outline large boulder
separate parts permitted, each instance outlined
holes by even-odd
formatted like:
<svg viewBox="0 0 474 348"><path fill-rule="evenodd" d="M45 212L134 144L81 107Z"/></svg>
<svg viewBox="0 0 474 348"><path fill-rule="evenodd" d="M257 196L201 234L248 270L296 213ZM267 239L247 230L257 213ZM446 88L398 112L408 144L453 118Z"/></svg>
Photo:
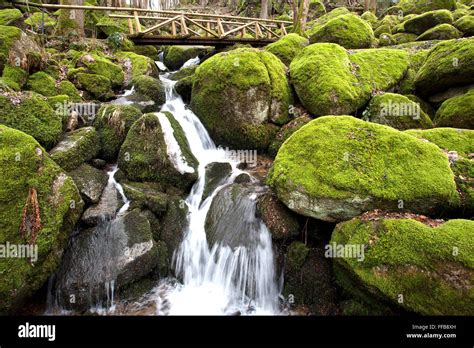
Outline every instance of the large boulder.
<svg viewBox="0 0 474 348"><path fill-rule="evenodd" d="M150 76L143 75L135 78L134 83L135 88L137 92L149 98L155 102L156 108L158 108L165 103L166 100L165 89L162 83L159 79L154 78Z"/></svg>
<svg viewBox="0 0 474 348"><path fill-rule="evenodd" d="M282 145L290 136L304 125L312 120L309 116L303 115L295 118L280 128L274 139L269 147L268 152L271 156L275 157L279 149Z"/></svg>
<svg viewBox="0 0 474 348"><path fill-rule="evenodd" d="M389 127L364 121L348 116L325 116L312 121L295 132L281 147L269 173L267 182L276 192L280 200L291 209L299 214L330 222L347 220L365 211L377 208L388 210L407 210L422 213L437 213L448 206L459 207L460 201L447 156L436 146L422 141Z"/></svg>
<svg viewBox="0 0 474 348"><path fill-rule="evenodd" d="M349 49L366 48L371 47L375 37L371 26L365 21L358 16L353 14L345 14L337 17L329 21L311 35L309 39L310 43L323 42L327 42L336 43L344 47Z"/></svg>
<svg viewBox="0 0 474 348"><path fill-rule="evenodd" d="M284 36L275 42L270 44L266 46L266 50L272 53L278 57L287 67L294 58L304 47L308 45L309 41L305 38L295 33L291 33Z"/></svg>
<svg viewBox="0 0 474 348"><path fill-rule="evenodd" d="M434 27L440 24L445 24L443 23L452 24L453 22L453 17L450 11L446 10L437 10L435 11L430 11L414 17L403 22L403 27L404 31L415 34L419 35L423 33L429 29Z"/></svg>
<svg viewBox="0 0 474 348"><path fill-rule="evenodd" d="M165 50L164 59L164 64L171 70L177 70L182 67L184 63L190 59L197 57L201 58L208 54L212 51L212 47L198 46L170 46Z"/></svg>
<svg viewBox="0 0 474 348"><path fill-rule="evenodd" d="M182 129L170 112L145 114L132 125L125 140L120 149L118 163L126 178L131 181L149 181L161 183L165 187L172 186L186 190L192 185L197 178L197 167L198 163L192 152Z"/></svg>
<svg viewBox="0 0 474 348"><path fill-rule="evenodd" d="M13 66L18 66L26 70L39 67L42 60L41 53L42 51L36 42L34 41L20 29L16 27L0 25L0 70L7 63Z"/></svg>
<svg viewBox="0 0 474 348"><path fill-rule="evenodd" d="M467 93L463 95L451 98L445 101L437 111L434 119L435 125L442 127L452 127L459 128L474 129L474 88Z"/></svg>
<svg viewBox="0 0 474 348"><path fill-rule="evenodd" d="M422 34L416 39L417 41L436 40L444 40L457 39L463 36L461 32L453 26L449 24L440 24L426 31Z"/></svg>
<svg viewBox="0 0 474 348"><path fill-rule="evenodd" d="M463 33L465 37L474 36L474 16L472 15L467 15L460 18L454 22L454 26Z"/></svg>
<svg viewBox="0 0 474 348"><path fill-rule="evenodd" d="M13 24L23 17L23 16L20 10L16 8L12 9L7 8L5 9L0 10L0 25L4 26L8 26Z"/></svg>
<svg viewBox="0 0 474 348"><path fill-rule="evenodd" d="M95 74L102 76L106 78L111 82L113 87L121 87L124 83L124 73L120 65L114 63L110 60L102 55L94 54L86 54L78 59L75 67L85 67L88 73Z"/></svg>
<svg viewBox="0 0 474 348"><path fill-rule="evenodd" d="M94 121L94 125L100 138L101 146L101 158L110 161L114 161L117 157L121 146L125 139L132 124L142 116L141 111L136 107L129 105L116 105L104 104L99 110Z"/></svg>
<svg viewBox="0 0 474 348"><path fill-rule="evenodd" d="M76 83L77 87L86 91L94 98L104 101L111 99L114 95L112 91L112 86L111 82L108 78L98 74L78 73L76 77Z"/></svg>
<svg viewBox="0 0 474 348"><path fill-rule="evenodd" d="M147 76L158 77L159 71L153 59L149 58L150 57L140 55L133 52L125 52L121 51L116 53L116 56L122 60L125 67L126 67L130 70L127 77L126 81L126 85L133 84L135 80L141 76Z"/></svg>
<svg viewBox="0 0 474 348"><path fill-rule="evenodd" d="M426 60L419 70L415 82L416 91L423 96L430 96L436 93L442 92L451 87L466 85L474 83L474 64L471 63L474 61L474 38L467 39L451 40L442 42L432 48Z"/></svg>
<svg viewBox="0 0 474 348"><path fill-rule="evenodd" d="M73 83L67 80L59 81L58 82L52 77L48 74L42 71L39 71L30 76L29 77L26 86L28 89L43 95L47 97L51 97L59 95L68 95L72 101L80 101L82 100L81 96L76 88Z"/></svg>
<svg viewBox="0 0 474 348"><path fill-rule="evenodd" d="M37 251L37 255L32 254L21 257L0 257L0 313L5 313L19 309L23 301L44 285L48 278L56 269L69 236L82 211L83 203L74 183L49 157L47 153L32 137L20 131L0 125L0 203L0 242L2 246L9 244L15 246L31 244ZM22 236L21 227L26 228L26 234ZM35 194L28 195L33 189ZM23 221L23 212L27 212ZM39 223L39 229L34 229Z"/></svg>
<svg viewBox="0 0 474 348"><path fill-rule="evenodd" d="M293 61L290 66L291 78L297 94L303 105L308 111L317 116L335 114L350 114L363 107L370 99L374 90L385 91L393 87L401 80L408 68L409 64L408 54L401 50L381 49L363 50L350 54L343 48L333 43L322 43L308 46Z"/></svg>
<svg viewBox="0 0 474 348"><path fill-rule="evenodd" d="M333 19L339 16L348 14L351 12L345 7L339 7L329 12L317 19L313 21L308 21L307 26L308 30L304 33L309 37L312 34L317 31L328 22Z"/></svg>
<svg viewBox="0 0 474 348"><path fill-rule="evenodd" d="M136 281L150 273L159 264L161 251L158 244L153 240L149 220L136 209L109 222L105 222L95 227L83 231L72 239L57 275L56 290L56 297L61 305L68 309L87 310L94 306L102 304L111 294L110 290L113 285L116 291ZM75 294L75 302L71 303L69 294Z"/></svg>
<svg viewBox="0 0 474 348"><path fill-rule="evenodd" d="M45 98L35 93L28 92L9 96L4 95L0 96L0 123L22 131L32 136L43 146L48 149L54 146L60 138L62 131L62 119L60 114L54 111L47 102Z"/></svg>
<svg viewBox="0 0 474 348"><path fill-rule="evenodd" d="M83 163L88 161L96 157L100 150L100 140L94 127L85 127L65 134L60 141L50 152L50 157L65 170L70 171L76 168Z"/></svg>
<svg viewBox="0 0 474 348"><path fill-rule="evenodd" d="M415 128L430 128L434 126L430 118L422 109L419 103L414 102L407 97L399 94L389 93L384 94L373 97L368 107L364 112L364 119L372 122L390 126L399 130L403 130Z"/></svg>
<svg viewBox="0 0 474 348"><path fill-rule="evenodd" d="M418 14L426 12L435 10L444 9L452 11L456 8L456 0L401 0L398 5L401 9L405 15L412 14Z"/></svg>
<svg viewBox="0 0 474 348"><path fill-rule="evenodd" d="M87 164L82 164L77 168L69 173L76 185L83 199L86 203L93 204L98 203L104 189L107 184L108 180L107 174L103 171L95 168Z"/></svg>
<svg viewBox="0 0 474 348"><path fill-rule="evenodd" d="M336 226L330 244L343 251L359 246L364 248L362 260L347 252L334 253L336 281L347 291L369 302L384 302L405 310L425 315L474 315L473 305L474 299L471 284L474 273L473 254L474 222L467 220L452 220L445 222L438 220L430 220L422 216L394 216L380 217L367 214Z"/></svg>
<svg viewBox="0 0 474 348"><path fill-rule="evenodd" d="M265 150L278 129L276 124L280 125L285 123L289 120L288 109L292 99L289 85L285 75L285 65L271 53L250 48L240 48L231 51L219 53L202 63L196 71L192 92L191 108L199 117L210 133L218 144L227 145L240 149L252 149Z"/></svg>

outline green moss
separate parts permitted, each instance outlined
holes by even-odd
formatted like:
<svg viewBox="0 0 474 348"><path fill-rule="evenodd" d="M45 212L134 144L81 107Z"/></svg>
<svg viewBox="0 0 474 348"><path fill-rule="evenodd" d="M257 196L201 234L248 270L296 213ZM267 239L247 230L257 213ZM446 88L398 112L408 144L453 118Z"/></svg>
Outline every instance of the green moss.
<svg viewBox="0 0 474 348"><path fill-rule="evenodd" d="M54 145L60 137L62 129L61 117L56 113L42 97L33 93L25 93L19 96L20 102L14 104L8 97L0 96L0 123L22 131L32 136L41 144L48 149Z"/></svg>
<svg viewBox="0 0 474 348"><path fill-rule="evenodd" d="M290 66L291 79L295 88L296 92L304 107L314 115L349 114L364 106L369 100L374 90L386 90L394 86L404 75L408 67L408 54L400 50L379 49L363 50L350 54L341 47L335 44L322 43L308 46L293 61Z"/></svg>
<svg viewBox="0 0 474 348"><path fill-rule="evenodd" d="M300 116L291 121L283 126L281 128L275 136L275 138L270 145L268 151L271 156L275 157L279 149L286 140L295 132L312 119L307 116Z"/></svg>
<svg viewBox="0 0 474 348"><path fill-rule="evenodd" d="M424 13L406 21L403 23L404 31L415 34L419 35L423 33L429 29L434 27L440 24L445 24L443 23L452 24L453 22L453 17L450 11L446 10L437 10Z"/></svg>
<svg viewBox="0 0 474 348"><path fill-rule="evenodd" d="M434 40L443 40L456 39L462 37L462 33L450 24L440 24L428 30L422 34L417 38L417 41Z"/></svg>
<svg viewBox="0 0 474 348"><path fill-rule="evenodd" d="M146 96L155 102L158 107L165 103L166 99L165 91L163 85L160 80L157 79L150 76L143 75L138 77L134 80L134 84L136 91Z"/></svg>
<svg viewBox="0 0 474 348"><path fill-rule="evenodd" d="M435 144L442 149L449 151L455 151L462 156L466 156L471 153L474 153L474 131L472 130L449 128L433 128L435 129L423 130L419 130L415 129L406 131L406 133L419 138L425 139Z"/></svg>
<svg viewBox="0 0 474 348"><path fill-rule="evenodd" d="M404 14L409 14L414 13L418 14L430 11L442 9L450 10L450 11L455 9L455 0L401 0L398 5L402 9Z"/></svg>
<svg viewBox="0 0 474 348"><path fill-rule="evenodd" d="M198 47L176 46L169 46L165 52L164 57L164 64L171 70L178 70L184 63L190 59L210 52L211 50L210 48Z"/></svg>
<svg viewBox="0 0 474 348"><path fill-rule="evenodd" d="M158 71L156 66L154 62L151 58L144 56L131 52L117 52L116 55L119 58L125 60L130 60L132 67L132 81L143 75L152 76L158 76Z"/></svg>
<svg viewBox="0 0 474 348"><path fill-rule="evenodd" d="M101 158L110 161L114 161L117 157L120 147L125 139L132 124L141 117L142 113L136 107L129 105L103 105L99 110L95 119L94 124L100 137L101 143Z"/></svg>
<svg viewBox="0 0 474 348"><path fill-rule="evenodd" d="M378 23L378 19L376 15L372 12L368 11L365 11L361 16L362 19L366 21L370 24L372 28L374 28L376 27Z"/></svg>
<svg viewBox="0 0 474 348"><path fill-rule="evenodd" d="M100 75L109 79L113 87L121 87L124 82L124 74L120 66L112 62L108 59L98 54L88 54L87 56L83 56L80 60L80 64L84 65L89 71L91 73Z"/></svg>
<svg viewBox="0 0 474 348"><path fill-rule="evenodd" d="M474 129L474 89L466 93L466 94L448 99L443 103L436 113L434 121L437 126L446 127L464 128L469 129Z"/></svg>
<svg viewBox="0 0 474 348"><path fill-rule="evenodd" d="M154 60L158 60L159 51L158 50L155 46L145 45L141 46L137 46L129 47L129 49L124 49L125 51L129 50L137 54L142 56L146 56Z"/></svg>
<svg viewBox="0 0 474 348"><path fill-rule="evenodd" d="M420 69L416 77L415 84L417 92L423 96L430 96L454 86L465 85L474 83L474 66L471 61L474 61L474 37L467 39L443 41L432 48L425 62Z"/></svg>
<svg viewBox="0 0 474 348"><path fill-rule="evenodd" d="M76 168L83 163L95 158L100 150L100 140L96 130L92 127L84 127L69 133L67 133L50 153L51 158L65 170L70 171Z"/></svg>
<svg viewBox="0 0 474 348"><path fill-rule="evenodd" d="M171 114L167 113L163 113L169 121L173 130L173 135L181 149L182 157L186 162L188 166L192 167L193 171L188 170L181 173L175 168L168 155L166 142L162 130L159 114L153 113L144 115L134 122L130 129L124 142L120 149L118 161L120 167L129 181L150 181L159 183L166 187L172 186L187 190L197 178L197 161L194 157L191 152L183 131Z"/></svg>
<svg viewBox="0 0 474 348"><path fill-rule="evenodd" d="M71 82L67 80L64 80L59 83L59 85L57 89L57 93L60 95L65 95L69 96L70 100L74 102L80 102L82 99L82 97L77 89L72 82Z"/></svg>
<svg viewBox="0 0 474 348"><path fill-rule="evenodd" d="M375 37L380 38L381 35L384 34L392 34L390 26L386 25L380 25L382 26L378 26L376 30L375 28L374 35Z"/></svg>
<svg viewBox="0 0 474 348"><path fill-rule="evenodd" d="M4 69L2 74L2 78L6 79L15 83L21 88L24 86L28 78L28 74L26 71L19 67L12 66L8 64L4 66Z"/></svg>
<svg viewBox="0 0 474 348"><path fill-rule="evenodd" d="M11 26L6 26L0 25L0 54L1 60L7 60L9 51L14 42L20 38L23 32L18 28Z"/></svg>
<svg viewBox="0 0 474 348"><path fill-rule="evenodd" d="M208 59L199 66L195 73L192 94L191 108L200 118L213 137L219 144L232 146L239 149L251 149L266 150L271 140L278 128L270 123L282 124L288 120L288 108L291 101L291 93L285 73L285 66L278 58L271 53L250 48L241 48L220 53Z"/></svg>
<svg viewBox="0 0 474 348"><path fill-rule="evenodd" d="M30 17L25 20L25 24L29 25L35 28L35 29L39 29L44 25L45 28L52 27L56 25L56 21L55 19L50 17L47 13L44 13L44 18L42 12L34 12Z"/></svg>
<svg viewBox="0 0 474 348"><path fill-rule="evenodd" d="M284 36L277 41L267 46L266 45L266 50L272 53L278 57L285 65L289 66L289 65L293 59L304 47L308 45L308 40L295 33L291 33Z"/></svg>
<svg viewBox="0 0 474 348"><path fill-rule="evenodd" d="M12 24L19 19L22 18L22 14L20 10L16 9L4 9L0 10L0 25L4 25L8 26L8 25Z"/></svg>
<svg viewBox="0 0 474 348"><path fill-rule="evenodd" d="M390 126L399 130L403 130L415 128L430 128L434 126L429 116L423 111L418 103L414 102L405 96L399 94L389 93L385 93L385 94L374 96L364 114L364 120Z"/></svg>
<svg viewBox="0 0 474 348"><path fill-rule="evenodd" d="M461 214L467 218L471 218L474 214L474 188L472 184L474 176L474 160L462 157L460 157L452 163L451 168L455 176L455 180L461 197Z"/></svg>
<svg viewBox="0 0 474 348"><path fill-rule="evenodd" d="M322 16L326 14L326 9L324 5L321 0L311 0L309 1L308 20L313 20ZM289 20L292 21L292 19Z"/></svg>
<svg viewBox="0 0 474 348"><path fill-rule="evenodd" d="M27 88L37 93L41 94L45 96L52 96L57 95L56 81L49 75L47 73L40 71L30 76L27 83Z"/></svg>
<svg viewBox="0 0 474 348"><path fill-rule="evenodd" d="M399 199L405 203L403 208L422 213L430 213L450 205L459 206L459 199L447 156L436 146L419 140L389 127L356 119L348 116L325 116L312 121L299 129L280 148L269 174L267 182L276 192L279 198L291 209L300 214L329 221L336 221L353 217L364 211L376 208L390 210L398 210Z"/></svg>
<svg viewBox="0 0 474 348"><path fill-rule="evenodd" d="M112 85L109 79L105 77L100 75L92 74L78 73L77 78L78 88L83 89L92 94L92 96L98 99L105 100L113 96L113 93L111 89Z"/></svg>
<svg viewBox="0 0 474 348"><path fill-rule="evenodd" d="M22 239L18 231L21 222L22 210L27 198L29 188L35 188L37 192L42 227L38 234L36 242L38 249L38 259L33 266L27 258L0 258L0 313L5 313L20 308L26 298L30 296L44 284L59 264L62 251L72 230L82 211L83 203L72 180L62 172L61 168L55 164L37 142L31 137L19 131L0 125L0 179L2 183L0 190L0 245L8 242L12 244L26 244L27 240Z"/></svg>
<svg viewBox="0 0 474 348"><path fill-rule="evenodd" d="M329 42L336 43L346 48L366 48L371 47L374 39L374 34L370 25L359 17L353 14L345 14L337 17L329 21L311 35L309 39L310 43L321 42Z"/></svg>
<svg viewBox="0 0 474 348"><path fill-rule="evenodd" d="M307 258L309 253L309 249L304 243L300 242L292 242L288 248L287 255L287 259L289 264L288 266L294 269L300 269L303 265Z"/></svg>
<svg viewBox="0 0 474 348"><path fill-rule="evenodd" d="M337 17L342 15L349 14L350 12L347 8L343 7L339 7L316 19L318 20L308 22L307 24L307 28L310 28L304 33L308 36L312 36L311 35L318 30L325 24L331 20Z"/></svg>
<svg viewBox="0 0 474 348"><path fill-rule="evenodd" d="M394 44L398 45L399 44L407 43L415 41L417 39L417 35L408 33L398 33L391 36L393 43Z"/></svg>
<svg viewBox="0 0 474 348"><path fill-rule="evenodd" d="M342 245L366 245L363 262L359 262L356 258L344 257L335 259L337 267L349 272L354 281L361 282L364 289L373 297L378 297L399 305L406 310L426 315L472 315L473 292L467 285L472 277L474 264L474 250L471 242L474 235L474 222L466 220L451 220L436 227L430 227L414 220L385 218L375 221L366 221L356 219L337 225L330 242ZM336 278L343 287L350 289L346 279ZM403 301L398 301L402 294Z"/></svg>
<svg viewBox="0 0 474 348"><path fill-rule="evenodd" d="M128 35L129 31L128 24L126 19L122 19L112 18L106 15L102 17L101 17L97 23L96 22L96 27L100 29L102 31L108 36L112 35L114 33L127 33Z"/></svg>
<svg viewBox="0 0 474 348"><path fill-rule="evenodd" d="M424 63L428 55L429 50L415 50L414 52L410 52L410 64L408 69L404 77L400 82L398 87L398 91L402 94L408 94L412 93L415 89L415 81L417 73L421 67Z"/></svg>
<svg viewBox="0 0 474 348"><path fill-rule="evenodd" d="M470 15L471 16L464 16L458 19L454 24L454 26L462 32L463 32L464 36L474 36L474 16Z"/></svg>

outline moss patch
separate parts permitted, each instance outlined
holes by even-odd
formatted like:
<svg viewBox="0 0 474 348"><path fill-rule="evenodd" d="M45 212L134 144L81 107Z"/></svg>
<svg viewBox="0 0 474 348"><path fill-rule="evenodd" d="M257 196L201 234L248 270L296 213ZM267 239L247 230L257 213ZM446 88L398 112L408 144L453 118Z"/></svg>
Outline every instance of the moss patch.
<svg viewBox="0 0 474 348"><path fill-rule="evenodd" d="M434 121L437 126L446 127L464 128L469 129L474 129L474 89L466 93L466 94L448 99L443 103L436 113Z"/></svg>
<svg viewBox="0 0 474 348"><path fill-rule="evenodd" d="M277 56L285 65L289 66L289 65L293 59L304 47L308 45L309 41L305 38L295 33L291 33L284 36L277 41L267 46L265 49Z"/></svg>
<svg viewBox="0 0 474 348"><path fill-rule="evenodd" d="M433 128L435 129L421 130L414 129L412 130L407 130L406 133L419 138L425 139L435 144L442 149L449 151L455 151L462 156L466 156L471 153L474 153L474 130L459 129L453 128Z"/></svg>

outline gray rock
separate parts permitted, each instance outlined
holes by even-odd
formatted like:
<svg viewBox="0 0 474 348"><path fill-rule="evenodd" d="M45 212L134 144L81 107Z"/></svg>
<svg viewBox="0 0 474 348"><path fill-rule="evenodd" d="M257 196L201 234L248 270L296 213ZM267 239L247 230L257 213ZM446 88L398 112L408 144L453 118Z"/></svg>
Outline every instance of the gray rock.
<svg viewBox="0 0 474 348"><path fill-rule="evenodd" d="M83 164L68 174L73 178L73 179L83 199L86 203L93 204L98 203L101 195L106 185L107 185L108 177L106 173L87 164Z"/></svg>
<svg viewBox="0 0 474 348"><path fill-rule="evenodd" d="M217 187L225 183L225 180L231 175L232 171L232 167L229 163L225 162L214 162L207 165L205 169L205 178L204 189L202 199L203 201L212 194Z"/></svg>

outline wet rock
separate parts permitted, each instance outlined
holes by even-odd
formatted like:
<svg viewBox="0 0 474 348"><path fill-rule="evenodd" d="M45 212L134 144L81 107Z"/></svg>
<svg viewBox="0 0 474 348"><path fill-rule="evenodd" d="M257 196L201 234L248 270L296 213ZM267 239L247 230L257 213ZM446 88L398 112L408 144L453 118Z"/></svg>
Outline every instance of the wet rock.
<svg viewBox="0 0 474 348"><path fill-rule="evenodd" d="M169 199L166 213L163 219L161 226L160 239L166 244L170 257L176 251L183 238L183 234L188 225L187 217L188 211L188 207L183 199L179 197L173 197Z"/></svg>
<svg viewBox="0 0 474 348"><path fill-rule="evenodd" d="M226 179L229 177L232 172L232 167L229 163L225 162L224 163L218 162L214 162L207 165L205 169L205 178L204 189L202 199L203 201L212 194L217 187L225 183Z"/></svg>
<svg viewBox="0 0 474 348"><path fill-rule="evenodd" d="M99 199L104 189L107 184L108 178L107 174L103 171L95 168L87 164L82 164L77 168L69 173L78 188L81 195L85 202L91 204L99 203Z"/></svg>
<svg viewBox="0 0 474 348"><path fill-rule="evenodd" d="M273 193L268 193L259 198L257 205L257 211L258 215L264 222L270 231L273 239L284 239L296 237L301 233L301 226L297 215L289 209L281 202L278 199Z"/></svg>
<svg viewBox="0 0 474 348"><path fill-rule="evenodd" d="M168 202L168 195L162 192L161 184L153 183L145 183L137 182L123 181L121 184L128 199L132 201L131 207L139 207L142 209L149 209L158 216L163 216L166 211Z"/></svg>
<svg viewBox="0 0 474 348"><path fill-rule="evenodd" d="M240 183L246 183L251 182L251 176L246 173L241 173L235 177L234 182L235 183L239 184Z"/></svg>
<svg viewBox="0 0 474 348"><path fill-rule="evenodd" d="M85 223L90 226L95 226L103 220L108 220L114 218L117 212L123 204L123 200L118 191L113 183L108 182L104 190L103 191L98 204L92 206L85 210L84 214L82 215L81 220Z"/></svg>

